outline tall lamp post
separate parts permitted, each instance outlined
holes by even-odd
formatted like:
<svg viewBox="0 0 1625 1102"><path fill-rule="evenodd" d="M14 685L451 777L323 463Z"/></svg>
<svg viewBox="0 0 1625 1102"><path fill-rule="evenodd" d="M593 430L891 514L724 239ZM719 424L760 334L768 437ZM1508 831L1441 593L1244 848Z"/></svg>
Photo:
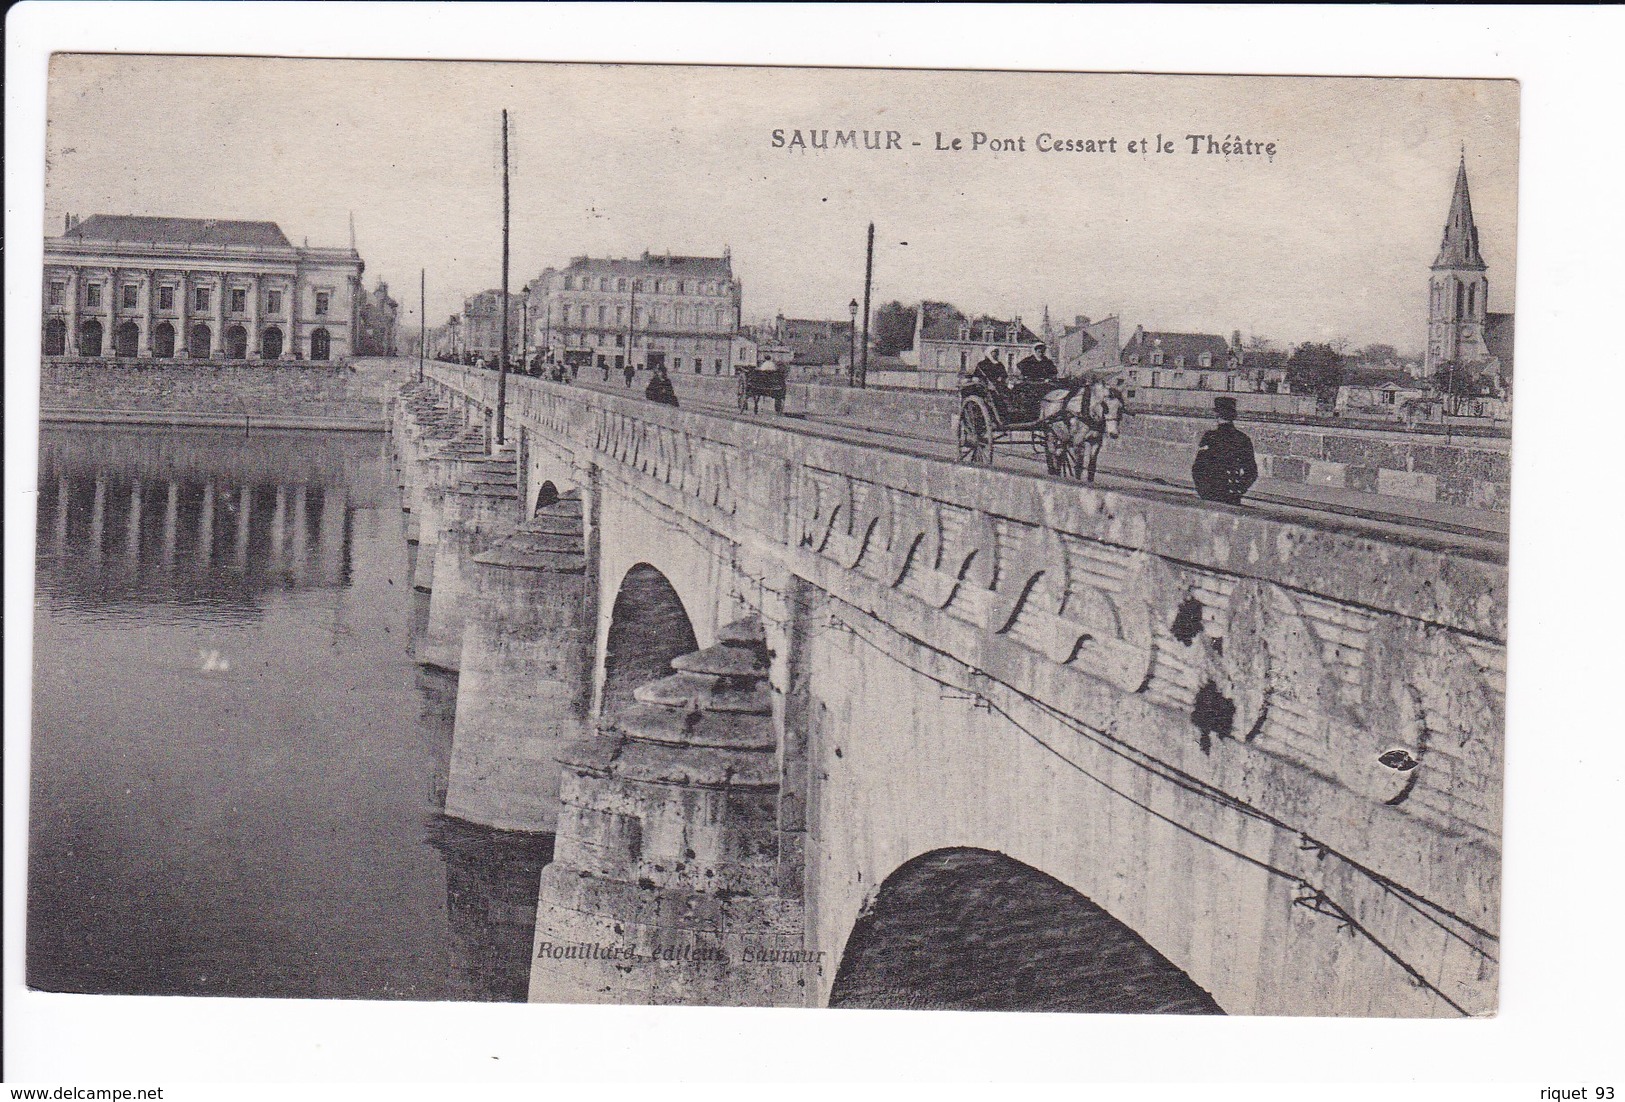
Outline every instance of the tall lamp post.
<svg viewBox="0 0 1625 1102"><path fill-rule="evenodd" d="M849 334L849 342L850 346L848 371L849 379L849 385L855 385L858 366L856 350L857 332L857 314L860 306L855 298L849 302L849 313L851 321L851 328Z"/></svg>

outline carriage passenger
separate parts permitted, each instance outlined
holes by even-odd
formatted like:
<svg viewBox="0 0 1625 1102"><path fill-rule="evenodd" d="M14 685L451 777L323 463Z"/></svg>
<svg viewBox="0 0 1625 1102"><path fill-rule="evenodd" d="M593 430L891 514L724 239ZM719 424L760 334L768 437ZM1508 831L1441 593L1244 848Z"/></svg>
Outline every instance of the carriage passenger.
<svg viewBox="0 0 1625 1102"><path fill-rule="evenodd" d="M984 358L975 365L972 372L973 378L980 380L991 389L1000 392L1008 390L1008 370L1000 360L998 347L991 346L986 349Z"/></svg>

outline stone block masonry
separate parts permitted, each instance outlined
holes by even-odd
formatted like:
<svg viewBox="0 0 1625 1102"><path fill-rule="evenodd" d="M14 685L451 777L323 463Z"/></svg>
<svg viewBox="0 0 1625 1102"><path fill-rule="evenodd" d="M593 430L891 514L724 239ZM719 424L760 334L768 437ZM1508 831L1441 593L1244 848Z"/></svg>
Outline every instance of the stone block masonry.
<svg viewBox="0 0 1625 1102"><path fill-rule="evenodd" d="M246 421L264 426L378 430L386 427L386 397L375 383L344 365L289 364L167 363L160 366L96 361L52 360L41 365L41 419L136 423L215 424L242 425Z"/></svg>
<svg viewBox="0 0 1625 1102"><path fill-rule="evenodd" d="M592 636L581 499L578 495L565 497L474 558L472 598L464 629L447 814L507 831L554 832L558 823L560 774L557 758L566 745L589 735L587 716L591 698Z"/></svg>

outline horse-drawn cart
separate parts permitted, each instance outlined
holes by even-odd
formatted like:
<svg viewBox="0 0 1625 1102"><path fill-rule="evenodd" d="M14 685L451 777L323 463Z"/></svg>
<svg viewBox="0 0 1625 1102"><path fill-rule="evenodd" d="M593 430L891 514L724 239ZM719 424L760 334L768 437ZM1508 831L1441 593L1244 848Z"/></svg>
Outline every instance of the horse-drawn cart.
<svg viewBox="0 0 1625 1102"><path fill-rule="evenodd" d="M1070 479L1093 481L1093 462L1102 442L1104 425L1095 387L1086 379L1059 379L1021 382L1012 387L995 386L974 375L961 380L961 402L957 425L959 461L989 467L999 449L1043 457L1048 473Z"/></svg>
<svg viewBox="0 0 1625 1102"><path fill-rule="evenodd" d="M738 368L738 409L743 412L749 406L753 412L759 412L760 401L763 397L772 399L775 413L783 413L786 394L786 372L773 360L767 359L758 365Z"/></svg>

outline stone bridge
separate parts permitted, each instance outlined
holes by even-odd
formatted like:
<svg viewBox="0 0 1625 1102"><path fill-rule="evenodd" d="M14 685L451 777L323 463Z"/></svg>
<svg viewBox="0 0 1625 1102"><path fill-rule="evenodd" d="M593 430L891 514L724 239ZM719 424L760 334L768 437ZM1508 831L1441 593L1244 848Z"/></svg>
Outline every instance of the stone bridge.
<svg viewBox="0 0 1625 1102"><path fill-rule="evenodd" d="M945 462L793 431L793 422L713 416L519 376L507 380L507 445L492 446L496 376L437 364L395 404L395 447L430 610L417 658L460 673L447 814L498 828L556 833L555 859L540 882L530 997L537 1001L992 1007L1287 1014L1443 1016L1492 1013L1496 997L1507 586L1504 563L1454 550L1263 517L1242 508L1171 502Z"/></svg>

